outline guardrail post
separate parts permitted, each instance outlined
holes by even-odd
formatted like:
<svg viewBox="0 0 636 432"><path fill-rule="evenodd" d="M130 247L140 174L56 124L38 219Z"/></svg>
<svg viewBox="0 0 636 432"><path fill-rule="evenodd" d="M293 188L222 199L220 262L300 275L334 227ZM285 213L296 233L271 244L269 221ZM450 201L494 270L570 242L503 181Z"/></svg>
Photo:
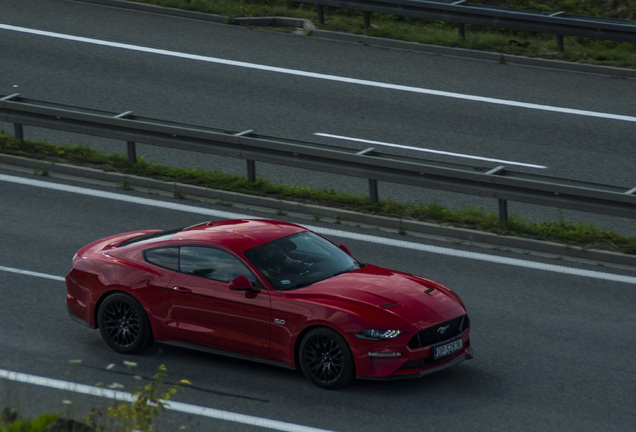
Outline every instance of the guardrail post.
<svg viewBox="0 0 636 432"><path fill-rule="evenodd" d="M369 196L372 202L376 202L379 200L378 183L376 179L368 178L369 190ZM367 148L357 152L356 155L363 156L373 156L375 152L375 148Z"/></svg>
<svg viewBox="0 0 636 432"><path fill-rule="evenodd" d="M324 24L325 20L324 19L324 12L322 4L317 6L317 11L318 21L320 24Z"/></svg>
<svg viewBox="0 0 636 432"><path fill-rule="evenodd" d="M137 161L136 147L136 143L132 141L127 141L127 150L128 158L130 163L135 164ZM124 111L112 117L118 119L132 119L132 111Z"/></svg>
<svg viewBox="0 0 636 432"><path fill-rule="evenodd" d="M247 170L247 177L249 181L256 181L256 174L255 161L253 160L246 160Z"/></svg>
<svg viewBox="0 0 636 432"><path fill-rule="evenodd" d="M18 144L22 144L24 140L23 127L23 125L19 123L14 123L14 135L15 139Z"/></svg>
<svg viewBox="0 0 636 432"><path fill-rule="evenodd" d="M256 181L256 169L255 162L254 160L246 159L247 175L248 180L251 181ZM239 137L244 136L248 136L252 134L253 130L247 130L240 132L239 132L232 135Z"/></svg>
<svg viewBox="0 0 636 432"><path fill-rule="evenodd" d="M371 13L367 11L363 11L363 15L364 27L366 29L370 28L370 21Z"/></svg>
<svg viewBox="0 0 636 432"><path fill-rule="evenodd" d="M564 50L564 37L562 34L558 34L557 37L557 49L559 52L563 52Z"/></svg>
<svg viewBox="0 0 636 432"><path fill-rule="evenodd" d="M136 143L132 141L127 141L127 148L128 158L131 163L134 164L137 162L136 147Z"/></svg>
<svg viewBox="0 0 636 432"><path fill-rule="evenodd" d="M508 211L507 200L503 199L498 199L499 215L499 220L502 222L507 222L508 220Z"/></svg>
<svg viewBox="0 0 636 432"><path fill-rule="evenodd" d="M377 180L373 179L369 179L368 181L369 185L369 195L370 199L374 202L379 202L378 184Z"/></svg>
<svg viewBox="0 0 636 432"><path fill-rule="evenodd" d="M13 123L14 127L14 135L15 139L18 144L22 144L24 139L23 130L23 125L19 123ZM16 93L14 94L8 95L0 99L0 101L9 101L18 97L20 93Z"/></svg>
<svg viewBox="0 0 636 432"><path fill-rule="evenodd" d="M499 220L502 222L508 222L508 211L507 200L499 198L498 200ZM484 174L491 175L505 175L505 166L498 166L489 170Z"/></svg>
<svg viewBox="0 0 636 432"><path fill-rule="evenodd" d="M458 34L461 39L465 39L465 26L463 23L459 23L458 26Z"/></svg>

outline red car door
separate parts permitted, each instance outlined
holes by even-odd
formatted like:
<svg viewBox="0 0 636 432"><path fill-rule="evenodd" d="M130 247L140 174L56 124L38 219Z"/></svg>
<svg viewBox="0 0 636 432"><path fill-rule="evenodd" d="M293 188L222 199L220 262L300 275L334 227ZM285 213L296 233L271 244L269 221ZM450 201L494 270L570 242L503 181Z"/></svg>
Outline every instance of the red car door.
<svg viewBox="0 0 636 432"><path fill-rule="evenodd" d="M229 289L229 281L240 275L246 276L250 281L255 282L257 277L235 256L226 251L214 248L197 246L181 246L180 251L180 271L175 274L170 284L170 297L179 332L184 340L197 344L267 358L270 350L271 314L271 304L269 294L265 288L259 291L234 291Z"/></svg>

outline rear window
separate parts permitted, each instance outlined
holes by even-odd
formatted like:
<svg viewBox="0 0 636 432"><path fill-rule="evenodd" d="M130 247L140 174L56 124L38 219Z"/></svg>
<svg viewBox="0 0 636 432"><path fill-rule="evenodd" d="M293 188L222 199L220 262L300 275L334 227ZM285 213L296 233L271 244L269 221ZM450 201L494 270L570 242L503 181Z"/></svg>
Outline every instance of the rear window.
<svg viewBox="0 0 636 432"><path fill-rule="evenodd" d="M162 231L157 232L143 235L129 239L119 244L117 247L123 247L128 246L134 244L141 244L153 241L160 241L167 240L171 239L174 234L182 231L182 228L177 229Z"/></svg>

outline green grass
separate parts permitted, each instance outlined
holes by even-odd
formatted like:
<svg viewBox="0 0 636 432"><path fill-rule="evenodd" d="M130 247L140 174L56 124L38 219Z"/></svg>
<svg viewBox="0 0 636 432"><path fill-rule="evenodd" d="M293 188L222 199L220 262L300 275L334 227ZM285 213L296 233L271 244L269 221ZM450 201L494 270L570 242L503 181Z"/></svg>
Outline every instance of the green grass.
<svg viewBox="0 0 636 432"><path fill-rule="evenodd" d="M167 369L165 365L159 365L155 374L136 390L132 392L133 400L129 401L114 400L106 410L93 409L85 417L77 419L67 415L63 417L57 414L46 413L32 419L23 419L15 407L5 407L0 410L0 432L45 432L49 431L86 432L152 432L157 430L156 425L157 418L164 413L171 398L179 392L184 391L186 385L192 385L188 380L182 379L175 383L166 381ZM138 365L134 362L123 361L129 369ZM136 379L143 380L141 376L135 375ZM75 359L72 363L82 363ZM115 367L114 363L106 368ZM184 426L177 430L186 430Z"/></svg>
<svg viewBox="0 0 636 432"><path fill-rule="evenodd" d="M460 38L455 24L437 21L373 13L370 28L364 29L362 12L347 9L325 8L325 24L318 24L315 5L284 0L179 0L132 0L138 2L185 9L225 16L228 22L237 17L279 16L311 19L317 28L428 44L498 52L505 54L510 54L630 68L636 68L636 44L572 37L564 37L564 52L558 51L556 37L552 35L467 25L465 38ZM524 1L474 0L470 2L545 12L563 11L570 14L625 19L636 19L636 0L578 0Z"/></svg>
<svg viewBox="0 0 636 432"><path fill-rule="evenodd" d="M17 144L13 136L0 131L0 152L44 160L53 163L67 163L83 165L108 171L151 178L168 182L196 185L215 189L315 204L365 213L396 218L402 221L408 220L421 221L480 230L503 235L509 235L560 242L569 245L618 251L636 255L636 237L629 237L582 222L571 223L564 220L552 221L537 224L512 215L507 222L500 221L496 213L486 211L482 208L465 208L460 211L451 210L438 203L416 205L400 203L390 199L374 202L368 196L342 193L328 190L276 184L262 177L252 182L244 177L217 172L211 172L198 169L170 167L140 159L133 165L126 156L118 154L104 154L84 146L64 146L34 141L25 141L21 144ZM118 187L129 188L125 182Z"/></svg>
<svg viewBox="0 0 636 432"><path fill-rule="evenodd" d="M58 420L59 416L52 414L45 414L33 419L23 419L19 418L18 413L8 408L4 408L0 414L0 432L39 432L44 430Z"/></svg>

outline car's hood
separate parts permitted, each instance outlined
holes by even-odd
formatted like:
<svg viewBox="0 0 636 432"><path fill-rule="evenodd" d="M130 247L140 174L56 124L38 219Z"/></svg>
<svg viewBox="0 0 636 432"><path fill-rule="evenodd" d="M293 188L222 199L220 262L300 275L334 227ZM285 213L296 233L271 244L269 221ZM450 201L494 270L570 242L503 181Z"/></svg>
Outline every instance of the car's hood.
<svg viewBox="0 0 636 432"><path fill-rule="evenodd" d="M457 296L449 289L433 281L408 274L390 270L371 265L368 265L361 269L353 271L322 281L301 289L289 292L290 297L331 305L335 307L348 309L351 313L362 312L368 313L370 308L380 312L384 315L389 314L407 324L430 319L443 312L459 308L463 309L463 305Z"/></svg>

